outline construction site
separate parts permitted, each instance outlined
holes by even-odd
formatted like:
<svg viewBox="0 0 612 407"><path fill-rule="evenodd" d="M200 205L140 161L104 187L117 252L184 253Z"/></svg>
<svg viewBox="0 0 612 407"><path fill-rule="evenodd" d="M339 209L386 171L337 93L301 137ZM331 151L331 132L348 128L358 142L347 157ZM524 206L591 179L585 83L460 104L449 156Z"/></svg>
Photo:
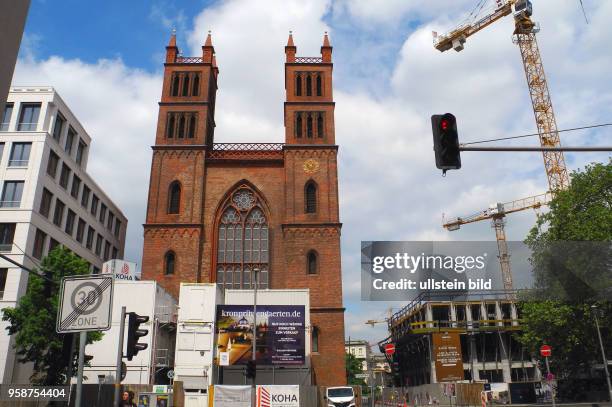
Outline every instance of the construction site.
<svg viewBox="0 0 612 407"><path fill-rule="evenodd" d="M563 152L553 150L561 145L552 103L536 38L541 27L532 19L533 8L530 0L480 0L465 23L443 35L434 34L434 47L442 52L449 50L462 51L468 38L507 16L512 16L515 22L512 40L519 48L541 147L554 149L542 152L549 190L537 195L501 203L493 203L470 215L443 219L443 227L449 231L455 231L467 224L489 220L495 233L503 290L494 291L443 293L433 290L425 292L386 319L390 336L378 344L383 353L387 345L395 344L395 352L388 357L396 368L395 385L403 388L405 400L410 403L433 404L450 402L458 405L480 404L482 395L500 403L530 403L550 401L552 382L543 381L542 368L516 339L516 334L521 331L521 317L515 290L505 229L507 216L513 213L532 209L537 211L548 204L558 191L568 188L569 180Z"/></svg>

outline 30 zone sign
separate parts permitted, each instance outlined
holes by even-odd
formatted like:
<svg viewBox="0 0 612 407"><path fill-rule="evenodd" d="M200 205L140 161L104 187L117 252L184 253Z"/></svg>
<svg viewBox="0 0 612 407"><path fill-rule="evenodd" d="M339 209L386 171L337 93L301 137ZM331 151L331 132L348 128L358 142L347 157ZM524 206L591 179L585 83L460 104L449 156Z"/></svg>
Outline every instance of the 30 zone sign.
<svg viewBox="0 0 612 407"><path fill-rule="evenodd" d="M65 277L62 281L60 297L60 304L58 308L57 333L106 330L110 329L111 323L113 280L112 275L90 275L85 277Z"/></svg>

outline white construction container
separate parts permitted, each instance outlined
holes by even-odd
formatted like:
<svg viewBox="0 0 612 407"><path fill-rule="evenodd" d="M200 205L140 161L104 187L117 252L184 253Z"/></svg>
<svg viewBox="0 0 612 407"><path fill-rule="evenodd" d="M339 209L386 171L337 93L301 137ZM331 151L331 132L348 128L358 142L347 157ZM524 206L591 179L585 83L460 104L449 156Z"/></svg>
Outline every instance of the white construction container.
<svg viewBox="0 0 612 407"><path fill-rule="evenodd" d="M126 377L121 383L128 384L155 384L167 370L172 368L172 358L174 354L174 329L176 322L177 301L154 281L121 281L115 280L113 294L112 326L110 330L105 331L102 340L86 346L86 354L94 356L89 367L84 368L85 383L114 383L121 312L122 305L126 307L126 312L134 312L140 315L149 317L149 321L141 325L142 329L146 329L150 332L138 341L148 345L147 349L141 351L130 361L123 359L127 367ZM124 338L124 355L127 339L127 316ZM156 378L155 371L160 377Z"/></svg>
<svg viewBox="0 0 612 407"><path fill-rule="evenodd" d="M206 392L208 385L213 383L213 368L215 344L215 317L217 304L223 303L223 295L221 289L216 284L208 283L181 283L179 298L179 309L177 323L174 380L183 382L183 388L187 391L199 391Z"/></svg>

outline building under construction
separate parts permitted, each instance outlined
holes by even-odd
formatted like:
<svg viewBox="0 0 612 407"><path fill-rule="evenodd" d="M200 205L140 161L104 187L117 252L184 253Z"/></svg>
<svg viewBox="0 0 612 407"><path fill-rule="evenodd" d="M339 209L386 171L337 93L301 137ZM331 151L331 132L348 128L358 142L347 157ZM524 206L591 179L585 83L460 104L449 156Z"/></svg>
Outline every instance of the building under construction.
<svg viewBox="0 0 612 407"><path fill-rule="evenodd" d="M435 371L450 364L436 364L439 359L434 342L437 334L451 334L457 341L457 348L455 368L461 369L463 375L452 381L478 381L492 383L531 382L540 380L540 374L535 362L515 338L515 334L521 329L519 312L513 297L506 292L489 292L473 294L458 293L457 295L424 293L389 318L388 323L390 337L380 343L381 351L385 344L391 342L396 345L396 351L393 356L397 385L408 387L441 382L441 374Z"/></svg>

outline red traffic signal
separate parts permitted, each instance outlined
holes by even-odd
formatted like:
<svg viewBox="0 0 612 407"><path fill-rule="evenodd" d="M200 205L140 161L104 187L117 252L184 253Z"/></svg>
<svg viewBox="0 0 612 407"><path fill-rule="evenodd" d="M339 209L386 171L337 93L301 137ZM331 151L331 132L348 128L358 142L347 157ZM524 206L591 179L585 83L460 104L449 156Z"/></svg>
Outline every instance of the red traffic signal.
<svg viewBox="0 0 612 407"><path fill-rule="evenodd" d="M441 115L432 115L431 118L436 167L443 170L443 173L450 169L457 169L461 168L460 150L457 127L456 117L449 113Z"/></svg>

